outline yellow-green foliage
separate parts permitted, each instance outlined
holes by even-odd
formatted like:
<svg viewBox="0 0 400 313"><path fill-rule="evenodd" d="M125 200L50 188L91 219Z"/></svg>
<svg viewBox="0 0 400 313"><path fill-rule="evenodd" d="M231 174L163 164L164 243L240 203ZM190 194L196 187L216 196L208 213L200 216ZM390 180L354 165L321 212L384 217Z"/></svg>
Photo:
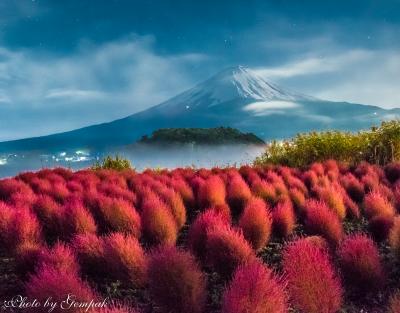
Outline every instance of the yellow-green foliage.
<svg viewBox="0 0 400 313"><path fill-rule="evenodd" d="M382 165L395 161L400 160L400 120L392 120L394 121L382 122L381 127L374 127L367 131L361 131L357 133L337 131L312 132L298 135L292 139L281 142L274 141L268 145L264 154L255 160L255 165L275 164L279 164L297 167L301 167L316 162L332 159L352 164L358 163L361 161L366 161Z"/></svg>
<svg viewBox="0 0 400 313"><path fill-rule="evenodd" d="M97 170L104 169L108 169L120 171L127 169L132 169L132 166L129 160L122 158L117 155L115 158L108 156L105 158L100 162L96 162L92 167L92 169Z"/></svg>

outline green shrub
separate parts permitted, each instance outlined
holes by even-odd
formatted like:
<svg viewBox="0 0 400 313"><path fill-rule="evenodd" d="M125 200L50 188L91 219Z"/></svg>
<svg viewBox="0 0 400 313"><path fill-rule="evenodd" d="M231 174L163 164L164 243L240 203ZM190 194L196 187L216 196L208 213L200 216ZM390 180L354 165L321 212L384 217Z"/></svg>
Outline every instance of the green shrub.
<svg viewBox="0 0 400 313"><path fill-rule="evenodd" d="M108 156L101 161L97 161L92 167L93 170L108 169L120 171L128 169L133 169L131 164L129 160L122 158L117 155L116 154L115 158Z"/></svg>
<svg viewBox="0 0 400 313"><path fill-rule="evenodd" d="M383 165L400 160L400 120L394 120L392 121L382 122L381 127L373 127L367 131L361 131L357 133L338 131L312 132L303 134L299 134L293 138L282 142L274 141L269 144L264 154L255 160L255 165L278 164L296 167L301 167L306 166L314 162L319 162L331 159L351 164L356 164L362 161Z"/></svg>

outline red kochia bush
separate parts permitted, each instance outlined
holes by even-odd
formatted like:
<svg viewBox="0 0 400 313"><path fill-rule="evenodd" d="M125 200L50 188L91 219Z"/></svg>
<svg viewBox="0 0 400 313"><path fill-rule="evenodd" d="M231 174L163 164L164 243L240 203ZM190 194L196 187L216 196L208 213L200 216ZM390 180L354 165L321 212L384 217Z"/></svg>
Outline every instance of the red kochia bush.
<svg viewBox="0 0 400 313"><path fill-rule="evenodd" d="M126 201L121 199L115 199L104 197L100 197L99 202L99 208L101 216L101 220L104 224L106 232L114 231L128 233L133 235L139 239L141 235L141 220L139 215L133 205Z"/></svg>
<svg viewBox="0 0 400 313"><path fill-rule="evenodd" d="M92 233L96 233L97 229L93 216L89 213L80 201L72 201L63 207L63 211L61 216L62 238L66 240L70 239L75 235L79 234Z"/></svg>
<svg viewBox="0 0 400 313"><path fill-rule="evenodd" d="M46 195L39 195L36 200L32 207L34 212L40 221L43 228L44 234L48 237L56 237L60 230L60 218L62 212L59 204L53 200L50 196Z"/></svg>
<svg viewBox="0 0 400 313"><path fill-rule="evenodd" d="M305 214L305 206L306 200L305 196L303 192L295 188L291 188L289 191L289 195L292 202L296 210L301 216Z"/></svg>
<svg viewBox="0 0 400 313"><path fill-rule="evenodd" d="M296 223L296 219L292 204L290 201L282 201L277 204L272 213L273 221L273 231L279 236L284 237L288 237L293 231Z"/></svg>
<svg viewBox="0 0 400 313"><path fill-rule="evenodd" d="M172 188L161 188L159 192L159 194L165 202L170 210L175 220L178 229L182 228L186 222L186 209L184 204L182 198L179 193L175 192Z"/></svg>
<svg viewBox="0 0 400 313"><path fill-rule="evenodd" d="M248 186L239 174L230 176L228 179L227 192L227 201L231 208L234 215L240 215L243 209L247 202L252 196L251 192Z"/></svg>
<svg viewBox="0 0 400 313"><path fill-rule="evenodd" d="M33 203L35 199L35 195L29 185L20 180L13 178L8 179L0 180L0 201L8 202L8 203L17 207L29 207Z"/></svg>
<svg viewBox="0 0 400 313"><path fill-rule="evenodd" d="M359 203L363 201L364 195L364 188L362 184L355 176L350 173L348 173L340 178L340 181L342 185L345 189L348 194L352 199L353 200Z"/></svg>
<svg viewBox="0 0 400 313"><path fill-rule="evenodd" d="M188 236L188 246L192 253L201 260L204 261L206 253L207 234L210 228L214 227L219 228L227 223L221 215L217 213L213 210L207 210L196 217L195 221L190 225Z"/></svg>
<svg viewBox="0 0 400 313"><path fill-rule="evenodd" d="M372 191L366 195L364 201L364 211L368 218L371 218L377 216L394 216L395 214L395 210L391 203L386 199L383 195L376 191Z"/></svg>
<svg viewBox="0 0 400 313"><path fill-rule="evenodd" d="M317 194L319 199L325 202L332 211L336 213L341 220L343 220L346 216L346 209L341 192L336 188L331 185L327 187L318 187L314 188L314 190Z"/></svg>
<svg viewBox="0 0 400 313"><path fill-rule="evenodd" d="M301 239L288 244L283 254L283 269L288 282L288 290L292 304L301 312L314 313L335 313L340 309L342 301L342 288L339 280L330 261L327 250L322 249L308 240Z"/></svg>
<svg viewBox="0 0 400 313"><path fill-rule="evenodd" d="M149 193L145 198L142 205L141 219L142 219L143 232L146 240L151 244L155 245L162 244L174 245L176 241L178 232L176 223L170 211L162 200L158 196L153 193Z"/></svg>
<svg viewBox="0 0 400 313"><path fill-rule="evenodd" d="M30 279L26 284L26 296L30 299L35 299L42 304L49 298L59 304L67 299L68 295L74 295L74 300L78 302L89 302L92 300L96 301L98 297L90 288L88 284L79 278L76 273L61 272L51 267L43 267L34 275ZM47 312L49 308L44 308L41 306L37 308L30 308L28 312L42 313ZM78 313L82 313L85 309L71 307L67 312ZM62 313L67 310L63 309L59 305L51 312L56 313Z"/></svg>
<svg viewBox="0 0 400 313"><path fill-rule="evenodd" d="M11 244L11 239L13 235L11 231L10 230L14 216L15 212L15 208L12 208L4 202L0 201L0 247L2 247L9 248Z"/></svg>
<svg viewBox="0 0 400 313"><path fill-rule="evenodd" d="M272 222L272 218L267 207L265 203L262 199L258 198L251 198L247 203L239 220L239 226L243 232L243 234L247 241L249 241L254 249L258 250L264 247L267 243L269 239L271 234Z"/></svg>
<svg viewBox="0 0 400 313"><path fill-rule="evenodd" d="M170 181L170 185L180 194L186 206L191 208L194 207L195 203L195 199L193 191L191 187L181 178L172 178Z"/></svg>
<svg viewBox="0 0 400 313"><path fill-rule="evenodd" d="M79 266L74 253L69 246L62 243L58 243L52 248L44 248L40 254L38 258L38 268L51 268L61 272L69 273L74 274L79 272Z"/></svg>
<svg viewBox="0 0 400 313"><path fill-rule="evenodd" d="M286 301L286 297L283 283L274 276L271 270L259 262L253 262L246 265L240 266L235 273L231 282L223 294L222 305L222 313L246 313L250 312L269 313L284 313L288 312L288 307Z"/></svg>
<svg viewBox="0 0 400 313"><path fill-rule="evenodd" d="M15 247L26 242L41 242L41 230L40 225L35 215L27 209L17 209L13 215L13 218L10 226L8 230L8 234L6 235L11 241L12 246Z"/></svg>
<svg viewBox="0 0 400 313"><path fill-rule="evenodd" d="M261 198L268 202L268 203L272 205L276 203L277 197L276 190L272 184L260 179L252 183L251 188L252 193L257 197Z"/></svg>
<svg viewBox="0 0 400 313"><path fill-rule="evenodd" d="M361 290L374 290L382 286L385 276L377 248L373 241L365 235L361 234L357 234L346 237L341 244L337 252L342 272L346 281L350 284Z"/></svg>
<svg viewBox="0 0 400 313"><path fill-rule="evenodd" d="M113 233L104 239L104 254L108 272L116 279L129 282L136 286L142 286L146 283L147 267L147 259L144 251L135 237L118 233Z"/></svg>
<svg viewBox="0 0 400 313"><path fill-rule="evenodd" d="M193 257L190 253L179 250L174 247L168 247L164 246L159 248L152 252L149 261L149 284L150 292L154 301L160 306L162 312L169 313L179 313L183 312L192 313L198 313L203 312L206 299L206 281L205 276L201 271L198 265Z"/></svg>
<svg viewBox="0 0 400 313"><path fill-rule="evenodd" d="M305 221L305 226L308 233L315 235L320 235L324 237L329 243L333 244L337 244L341 239L343 235L343 230L342 225L336 213L332 212L326 205L324 202L312 200L308 200L306 204L306 211L307 213Z"/></svg>
<svg viewBox="0 0 400 313"><path fill-rule="evenodd" d="M220 177L216 175L211 176L205 180L204 184L200 185L199 193L198 198L199 196L200 207L205 208L217 205L223 205L225 202L226 194L226 190L224 182Z"/></svg>
<svg viewBox="0 0 400 313"><path fill-rule="evenodd" d="M207 237L206 254L207 252L207 260L211 267L215 269L219 274L225 277L229 277L238 266L246 263L254 259L255 255L250 245L246 240L241 232L233 229L227 225L222 226L210 228Z"/></svg>
<svg viewBox="0 0 400 313"><path fill-rule="evenodd" d="M104 248L103 240L96 235L88 233L90 234L81 234L74 237L71 243L71 245L76 255L83 272L92 275L100 274L103 275L105 271Z"/></svg>

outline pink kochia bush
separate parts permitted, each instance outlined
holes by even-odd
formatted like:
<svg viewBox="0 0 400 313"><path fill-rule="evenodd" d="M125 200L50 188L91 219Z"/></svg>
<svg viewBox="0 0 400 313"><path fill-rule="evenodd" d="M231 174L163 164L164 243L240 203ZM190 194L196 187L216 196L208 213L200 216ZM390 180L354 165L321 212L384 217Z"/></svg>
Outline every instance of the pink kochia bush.
<svg viewBox="0 0 400 313"><path fill-rule="evenodd" d="M26 296L30 299L34 299L43 304L49 297L54 302L60 303L68 298L68 295L74 295L74 300L78 302L88 302L95 301L99 298L94 291L89 286L86 282L82 281L76 273L59 271L51 267L41 267L35 275L31 276L25 287L26 291ZM56 313L68 312L77 313L83 313L85 309L83 308L76 308L72 307L68 310L61 308L59 305L51 312ZM42 313L47 312L49 308L44 308L41 306L37 308L30 308L28 312Z"/></svg>
<svg viewBox="0 0 400 313"><path fill-rule="evenodd" d="M385 277L378 250L374 242L368 237L362 234L357 234L346 237L340 245L337 253L342 272L346 281L350 284L361 290L375 290L383 285Z"/></svg>
<svg viewBox="0 0 400 313"><path fill-rule="evenodd" d="M364 211L368 218L371 218L377 216L394 216L395 214L395 210L392 204L380 193L376 191L372 191L366 195L364 201Z"/></svg>
<svg viewBox="0 0 400 313"><path fill-rule="evenodd" d="M228 178L227 193L227 199L232 211L233 215L240 215L243 209L247 202L252 196L251 192L249 187L240 175L236 174Z"/></svg>
<svg viewBox="0 0 400 313"><path fill-rule="evenodd" d="M83 203L77 200L72 200L63 207L63 211L60 218L61 220L60 225L61 223L63 238L65 240L70 240L74 235L81 234L90 233L94 234L97 230L97 226L92 215L88 211L83 205Z"/></svg>
<svg viewBox="0 0 400 313"><path fill-rule="evenodd" d="M156 195L150 192L145 198L142 204L141 221L142 221L143 233L146 240L149 244L156 245L163 244L174 245L177 239L178 231L174 217L164 202Z"/></svg>
<svg viewBox="0 0 400 313"><path fill-rule="evenodd" d="M90 275L103 274L105 271L104 246L102 238L99 238L96 234L92 234L81 234L74 237L71 243L71 245L76 255L83 272Z"/></svg>
<svg viewBox="0 0 400 313"><path fill-rule="evenodd" d="M11 241L13 234L10 232L11 224L13 220L15 212L15 209L10 207L10 206L5 203L1 201L0 202L0 248L10 248L11 244Z"/></svg>
<svg viewBox="0 0 400 313"><path fill-rule="evenodd" d="M222 305L222 313L246 313L250 312L265 313L284 313L288 312L288 307L286 301L286 297L284 289L284 283L275 277L270 269L258 261L240 266L235 273L231 282L223 294Z"/></svg>
<svg viewBox="0 0 400 313"><path fill-rule="evenodd" d="M255 255L251 245L246 240L241 232L234 229L227 225L220 227L214 227L209 230L207 236L207 246L206 244L207 261L211 267L224 277L230 277L237 267L254 259Z"/></svg>
<svg viewBox="0 0 400 313"><path fill-rule="evenodd" d="M101 197L99 200L99 208L103 223L105 224L106 230L107 232L114 231L119 232L123 232L131 234L140 239L141 231L141 222L140 217L135 208L127 201L120 199Z"/></svg>
<svg viewBox="0 0 400 313"><path fill-rule="evenodd" d="M333 268L327 250L320 247L309 240L300 239L288 244L283 254L283 269L287 279L290 299L294 307L302 312L313 313L335 313L340 309L342 302L342 290L340 281Z"/></svg>
<svg viewBox="0 0 400 313"><path fill-rule="evenodd" d="M306 211L307 213L305 221L305 225L307 232L313 235L320 235L324 237L330 244L337 245L342 238L343 232L342 225L337 214L331 211L324 202L313 200L309 200L306 204Z"/></svg>
<svg viewBox="0 0 400 313"><path fill-rule="evenodd" d="M239 226L241 229L246 240L251 243L252 247L256 250L263 248L269 240L271 234L272 228L272 218L270 213L264 201L260 198L251 198L247 203L239 220Z"/></svg>
<svg viewBox="0 0 400 313"><path fill-rule="evenodd" d="M291 201L282 201L277 204L272 213L273 219L273 230L275 234L281 237L287 237L292 234L295 226L296 220L295 213Z"/></svg>
<svg viewBox="0 0 400 313"><path fill-rule="evenodd" d="M128 235L124 235L120 233L112 233L104 239L104 255L108 271L112 277L120 280L129 282L136 286L142 286L146 283L147 269L147 258L144 251L135 237Z"/></svg>
<svg viewBox="0 0 400 313"><path fill-rule="evenodd" d="M193 256L190 253L179 250L174 247L165 247L158 248L151 253L149 261L149 284L150 292L154 301L160 306L162 312L169 313L179 313L183 312L190 313L198 313L203 312L206 299L206 281L205 276L201 271Z"/></svg>
<svg viewBox="0 0 400 313"><path fill-rule="evenodd" d="M190 226L188 234L188 246L192 253L199 259L203 261L205 260L206 250L207 236L209 229L214 227L219 228L226 224L226 222L222 216L213 210L206 210L206 211L198 215L194 222Z"/></svg>
<svg viewBox="0 0 400 313"><path fill-rule="evenodd" d="M204 208L210 207L212 206L221 205L225 204L226 192L224 181L217 175L213 175L208 178L200 187L199 192L199 198L200 206Z"/></svg>

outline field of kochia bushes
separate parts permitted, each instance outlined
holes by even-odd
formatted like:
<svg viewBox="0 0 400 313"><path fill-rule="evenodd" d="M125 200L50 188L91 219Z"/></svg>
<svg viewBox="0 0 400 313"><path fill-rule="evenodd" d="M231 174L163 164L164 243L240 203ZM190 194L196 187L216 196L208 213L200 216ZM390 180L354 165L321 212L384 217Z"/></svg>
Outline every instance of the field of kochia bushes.
<svg viewBox="0 0 400 313"><path fill-rule="evenodd" d="M34 173L23 173L14 178L0 180L0 301L18 294L41 301L50 297L58 302L64 300L67 294L73 294L78 302L112 297L114 304L95 312L133 312L190 313L212 312L233 313L270 313L301 312L306 313L371 312L400 313L400 204L400 163L380 167L364 163L350 168L331 160L302 169L281 166L201 169L149 170L139 173L133 171L89 170L74 172L64 169L44 170ZM28 312L48 312L47 308L36 308ZM82 308L75 307L68 312L84 312ZM67 312L56 308L53 312Z"/></svg>

